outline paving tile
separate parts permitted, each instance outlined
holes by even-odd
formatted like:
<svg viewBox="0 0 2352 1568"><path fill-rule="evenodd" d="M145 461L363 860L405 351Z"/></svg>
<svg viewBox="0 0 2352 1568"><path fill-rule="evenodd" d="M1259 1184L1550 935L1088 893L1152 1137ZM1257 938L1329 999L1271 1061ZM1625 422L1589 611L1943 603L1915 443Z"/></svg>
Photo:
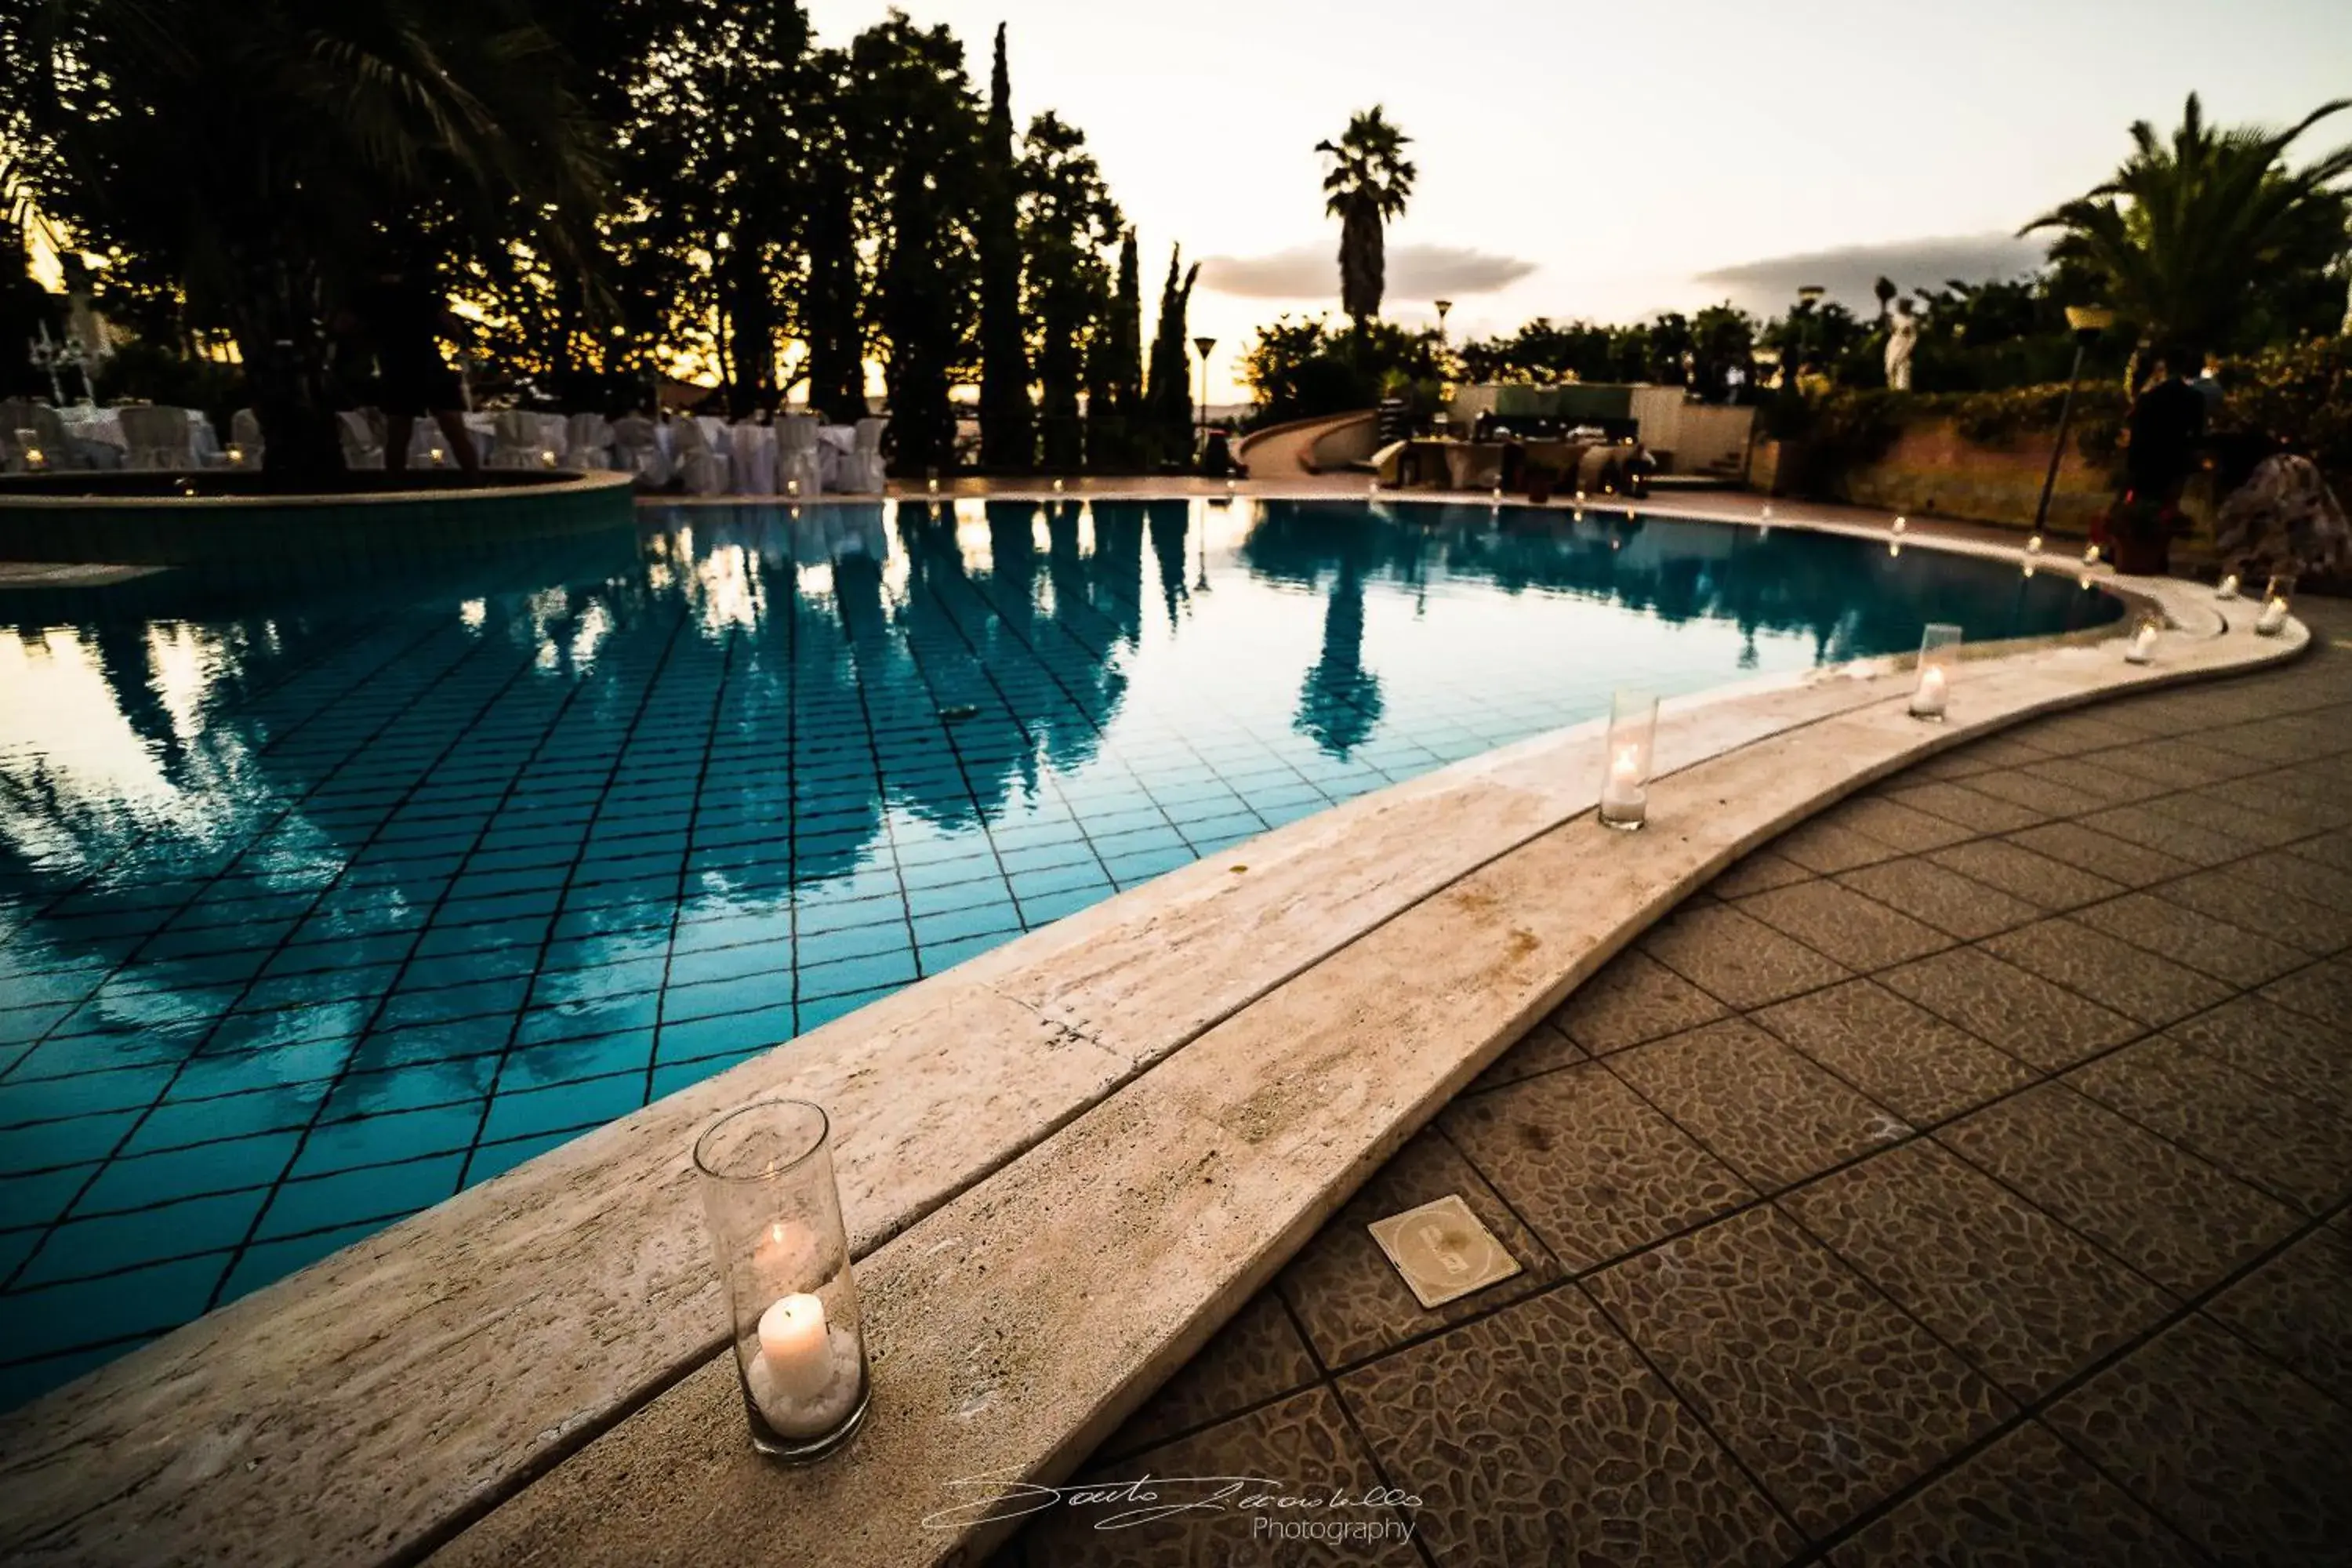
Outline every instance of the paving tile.
<svg viewBox="0 0 2352 1568"><path fill-rule="evenodd" d="M1868 972L1952 946L1952 937L1832 880L1818 879L1745 898L1733 906L1856 971Z"/></svg>
<svg viewBox="0 0 2352 1568"><path fill-rule="evenodd" d="M1786 833L1773 842L1770 848L1788 860L1816 874L1827 875L1895 858L1900 851L1878 839L1848 827L1814 819Z"/></svg>
<svg viewBox="0 0 2352 1568"><path fill-rule="evenodd" d="M1588 1299L1574 1289L1557 1289L1372 1363L1341 1378L1338 1387L1386 1472L1420 1496L1420 1539L1439 1563L1779 1563L1802 1545L1796 1532Z"/></svg>
<svg viewBox="0 0 2352 1568"><path fill-rule="evenodd" d="M1447 1140L1433 1129L1415 1137L1390 1160L1287 1265L1276 1284L1325 1366L1340 1367L1443 1324L1489 1310L1561 1277L1561 1267ZM1366 1228L1375 1220L1439 1199L1456 1193L1522 1268L1517 1275L1438 1308L1423 1309ZM1535 1085L1549 1084L1562 1074L1532 1080ZM1483 1096L1472 1104L1486 1104L1499 1096Z"/></svg>
<svg viewBox="0 0 2352 1568"><path fill-rule="evenodd" d="M1171 1510L1168 1516L1104 1530L1101 1524L1139 1506L1127 1500L1057 1503L1040 1512L992 1560L1005 1568L1193 1568L1205 1563L1365 1564L1413 1568L1423 1561L1402 1528L1408 1521L1386 1507L1318 1508L1311 1516L1319 1522L1349 1521L1396 1527L1374 1539L1271 1541L1261 1532L1260 1519L1297 1521L1305 1511L1248 1509L1222 1478L1249 1478L1257 1492L1328 1500L1336 1490L1358 1500L1393 1482L1400 1490L1417 1491L1416 1478L1383 1477L1356 1436L1332 1392L1319 1385L1163 1447L1081 1470L1077 1484L1096 1484L1108 1495L1118 1483L1150 1477L1159 1500L1142 1507ZM1011 1506L1027 1510L1034 1500L1024 1499Z"/></svg>
<svg viewBox="0 0 2352 1568"><path fill-rule="evenodd" d="M1948 820L1978 834L2001 834L2044 820L2046 814L1996 796L1979 792L1973 779L1967 783L1937 782L1889 792L1885 799Z"/></svg>
<svg viewBox="0 0 2352 1568"><path fill-rule="evenodd" d="M1636 948L1619 954L1580 986L1551 1016L1550 1021L1584 1049L1597 1057L1725 1016L1726 1005Z"/></svg>
<svg viewBox="0 0 2352 1568"><path fill-rule="evenodd" d="M1743 1019L1727 1019L1632 1050L1612 1059L1608 1066L1759 1191L1771 1191L1796 1182L1909 1131L1906 1124L1784 1044Z"/></svg>
<svg viewBox="0 0 2352 1568"><path fill-rule="evenodd" d="M2261 847L2252 842L2180 820L2145 804L2116 806L2080 817L2084 825L2109 835L2206 868L2240 859Z"/></svg>
<svg viewBox="0 0 2352 1568"><path fill-rule="evenodd" d="M1587 1064L1456 1103L1442 1114L1441 1124L1500 1194L1568 1268L1584 1269L1610 1260L1749 1200L1754 1193L1738 1176L1599 1064Z"/></svg>
<svg viewBox="0 0 2352 1568"><path fill-rule="evenodd" d="M2256 1079L2346 1116L2352 1116L2352 1035L2341 1017L2326 1019L2284 1008L2255 995L2245 995L2166 1031Z"/></svg>
<svg viewBox="0 0 2352 1568"><path fill-rule="evenodd" d="M2324 787L2284 769L2268 773L2211 783L2189 793L2195 797L2226 807L2257 813L2294 828L2291 837L2298 840L2315 834L2340 837L2352 822L2352 801L2347 801L2340 792Z"/></svg>
<svg viewBox="0 0 2352 1568"><path fill-rule="evenodd" d="M2153 890L2157 896L2210 915L2318 957L2352 947L2352 915L2295 896L2265 880L2233 867L2204 871L2164 884Z"/></svg>
<svg viewBox="0 0 2352 1568"><path fill-rule="evenodd" d="M2166 795L2147 803L2151 812L2246 845L2252 849L2275 848L2305 837L2311 829L2234 799L2200 791Z"/></svg>
<svg viewBox="0 0 2352 1568"><path fill-rule="evenodd" d="M2352 1402L2352 1214L2320 1226L2225 1290L2206 1308L2209 1313L2342 1400Z"/></svg>
<svg viewBox="0 0 2352 1568"><path fill-rule="evenodd" d="M2011 1409L2005 1397L1785 1216L1764 1205L1624 1260L1589 1281L1595 1297L1808 1534L1817 1537L1838 1527L1992 1427Z"/></svg>
<svg viewBox="0 0 2352 1568"><path fill-rule="evenodd" d="M2057 753L2077 752L2134 743L2149 732L2146 725L2114 716L2103 710L2095 711L2074 711L2034 721L2019 731L2021 737L2037 747Z"/></svg>
<svg viewBox="0 0 2352 1568"><path fill-rule="evenodd" d="M1851 828L1906 854L1913 854L1962 841L1975 836L1975 830L1890 796L1883 790L1853 797L1823 815L1819 820L1843 828ZM1895 787L1902 787L1908 780L1897 780Z"/></svg>
<svg viewBox="0 0 2352 1568"><path fill-rule="evenodd" d="M2074 821L2049 822L2007 836L2007 841L2074 868L2131 888L2142 888L2197 870L2194 863L2099 831Z"/></svg>
<svg viewBox="0 0 2352 1568"><path fill-rule="evenodd" d="M2021 772L2073 792L2077 795L2077 812L2090 811L2106 805L2128 804L2150 798L2172 787L2116 766L2113 759L2117 752L2105 751L2095 754L2054 759L2023 765Z"/></svg>
<svg viewBox="0 0 2352 1568"><path fill-rule="evenodd" d="M2002 768L1974 774L1964 780L1966 789L2031 812L2037 818L2065 817L2085 808L2079 790L2017 768Z"/></svg>
<svg viewBox="0 0 2352 1568"><path fill-rule="evenodd" d="M1828 958L1730 907L1685 908L1645 935L1637 948L1735 1009L1758 1006L1849 977L1849 972Z"/></svg>
<svg viewBox="0 0 2352 1568"><path fill-rule="evenodd" d="M2263 986L2259 994L2263 999L2325 1022L2340 1024L2352 1017L2352 958L2340 956L2299 967Z"/></svg>
<svg viewBox="0 0 2352 1568"><path fill-rule="evenodd" d="M2018 1401L2032 1401L2161 1318L2172 1304L2164 1292L2034 1206L1932 1142L1922 1140L1882 1153L1777 1200L1798 1221Z"/></svg>
<svg viewBox="0 0 2352 1568"><path fill-rule="evenodd" d="M2194 788L2233 778L2240 770L2236 764L2206 749L2167 738L2087 754L2084 760L2171 790Z"/></svg>
<svg viewBox="0 0 2352 1568"><path fill-rule="evenodd" d="M2232 987L2071 919L2060 917L1990 938L1980 944L1982 950L2149 1026L2161 1026L2228 999Z"/></svg>
<svg viewBox="0 0 2352 1568"><path fill-rule="evenodd" d="M2240 868L2242 873L2307 901L2342 912L2352 913L2352 872L2311 858L2273 848L2249 858Z"/></svg>
<svg viewBox="0 0 2352 1568"><path fill-rule="evenodd" d="M2086 906L2074 912L2072 919L2146 951L2239 987L2255 986L2304 964L2306 957L2284 944L2149 893L2135 893L2104 903Z"/></svg>
<svg viewBox="0 0 2352 1568"><path fill-rule="evenodd" d="M2137 1022L2050 983L1978 948L1950 950L1884 973L1878 978L1885 986L2045 1073L2058 1070L2143 1032Z"/></svg>
<svg viewBox="0 0 2352 1568"><path fill-rule="evenodd" d="M2138 1042L2066 1075L2066 1083L2204 1157L2240 1178L2309 1212L2319 1213L2352 1193L2352 1121L2297 1095L2281 1091L2242 1073L2177 1036Z"/></svg>
<svg viewBox="0 0 2352 1568"><path fill-rule="evenodd" d="M2185 1540L2037 1423L2025 1423L1908 1499L1838 1549L1833 1561L1849 1568L2188 1568L2205 1560Z"/></svg>
<svg viewBox="0 0 2352 1568"><path fill-rule="evenodd" d="M1582 1048L1548 1020L1540 1020L1476 1076L1461 1092L1474 1094L1589 1059Z"/></svg>
<svg viewBox="0 0 2352 1568"><path fill-rule="evenodd" d="M2126 890L2120 884L2001 839L1982 839L1931 853L1928 858L1937 865L1986 884L2047 910L2059 910L2112 897Z"/></svg>
<svg viewBox="0 0 2352 1568"><path fill-rule="evenodd" d="M1885 862L1838 875L1835 881L1962 941L1971 941L2038 919L2043 911L2038 907L1923 858L1913 858Z"/></svg>
<svg viewBox="0 0 2352 1568"><path fill-rule="evenodd" d="M2287 1233L2296 1221L2294 1210L2063 1084L2050 1084L1996 1103L1937 1131L1932 1136L2161 1285L2183 1296L2200 1290Z"/></svg>
<svg viewBox="0 0 2352 1568"><path fill-rule="evenodd" d="M1746 855L1712 879L1707 889L1719 898L1730 899L1806 879L1814 873L1770 849L1759 849Z"/></svg>
<svg viewBox="0 0 2352 1568"><path fill-rule="evenodd" d="M1113 1458L1159 1445L1181 1433L1203 1426L1315 1383L1318 1370L1277 1291L1262 1289L1100 1447L1097 1458Z"/></svg>
<svg viewBox="0 0 2352 1568"><path fill-rule="evenodd" d="M1748 1021L1768 1030L1916 1126L1938 1121L2036 1079L2034 1069L1869 980L1857 979L1749 1014Z"/></svg>
<svg viewBox="0 0 2352 1568"><path fill-rule="evenodd" d="M2313 1563L2341 1560L2345 1542L2352 1541L2352 1487L2345 1484L2345 1455L2352 1450L2352 1413L2201 1316L2191 1316L2050 1409L2044 1419L2135 1495L2219 1558L2235 1563Z"/></svg>

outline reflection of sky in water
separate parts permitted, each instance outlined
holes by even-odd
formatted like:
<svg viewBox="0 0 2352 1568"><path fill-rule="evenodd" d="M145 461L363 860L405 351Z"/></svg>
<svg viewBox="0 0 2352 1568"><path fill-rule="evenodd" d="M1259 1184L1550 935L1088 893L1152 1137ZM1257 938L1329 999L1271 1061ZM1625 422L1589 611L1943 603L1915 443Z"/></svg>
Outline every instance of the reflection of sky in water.
<svg viewBox="0 0 2352 1568"><path fill-rule="evenodd" d="M2053 629L2107 605L2056 580L1820 535L1517 513L1325 503L1068 503L677 510L644 532L549 548L531 563L342 585L148 582L0 624L0 1396L32 1391L588 1127L1116 890L1349 796L1601 710L1621 683L1671 692L1915 645L1924 620L1956 619L1979 637Z"/></svg>

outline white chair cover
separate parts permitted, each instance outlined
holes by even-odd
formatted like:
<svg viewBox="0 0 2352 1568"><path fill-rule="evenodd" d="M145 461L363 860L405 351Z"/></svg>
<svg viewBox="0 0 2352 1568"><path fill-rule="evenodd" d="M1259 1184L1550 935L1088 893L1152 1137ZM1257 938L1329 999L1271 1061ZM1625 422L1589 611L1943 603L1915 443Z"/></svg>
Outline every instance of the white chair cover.
<svg viewBox="0 0 2352 1568"><path fill-rule="evenodd" d="M772 495L778 492L778 430L747 419L733 426L728 433L735 492L749 495Z"/></svg>
<svg viewBox="0 0 2352 1568"><path fill-rule="evenodd" d="M194 441L195 427L187 410L174 407L149 406L124 406L119 413L125 441L125 466L130 468L155 471L191 471L201 467Z"/></svg>
<svg viewBox="0 0 2352 1568"><path fill-rule="evenodd" d="M880 449L882 437L888 422L886 418L870 416L857 421L855 429L854 446L843 465L839 489L856 493L882 493L886 486L885 466Z"/></svg>
<svg viewBox="0 0 2352 1568"><path fill-rule="evenodd" d="M584 413L572 416L566 423L563 447L563 467L573 471L610 470L615 467L613 453L614 435L612 424L602 415Z"/></svg>
<svg viewBox="0 0 2352 1568"><path fill-rule="evenodd" d="M259 469L264 466L266 445L264 434L255 411L249 407L233 411L231 422L231 443L236 449L236 460L229 466L247 469Z"/></svg>
<svg viewBox="0 0 2352 1568"><path fill-rule="evenodd" d="M724 494L729 487L728 465L725 457L714 449L709 427L701 417L678 420L673 426L677 468L687 494L703 496Z"/></svg>
<svg viewBox="0 0 2352 1568"><path fill-rule="evenodd" d="M339 435L346 468L352 469L380 469L385 467L384 433L381 412L373 409L341 410L337 416Z"/></svg>
<svg viewBox="0 0 2352 1568"><path fill-rule="evenodd" d="M792 498L817 496L825 489L824 468L819 453L819 420L814 414L786 416L776 427L779 448L778 478L782 492Z"/></svg>
<svg viewBox="0 0 2352 1568"><path fill-rule="evenodd" d="M448 468L461 467L463 462L436 420L431 417L419 417L413 423L408 447L407 466L412 468ZM477 460L481 460L480 448L477 443ZM467 439L473 439L474 432L467 430Z"/></svg>
<svg viewBox="0 0 2352 1568"><path fill-rule="evenodd" d="M651 419L639 416L627 416L612 423L616 465L623 471L635 472L639 487L657 490L667 487L673 473L672 463L661 446L658 430Z"/></svg>
<svg viewBox="0 0 2352 1568"><path fill-rule="evenodd" d="M551 467L547 456L551 450L546 444L540 416L528 412L510 410L497 413L493 422L493 438L488 467L508 469Z"/></svg>

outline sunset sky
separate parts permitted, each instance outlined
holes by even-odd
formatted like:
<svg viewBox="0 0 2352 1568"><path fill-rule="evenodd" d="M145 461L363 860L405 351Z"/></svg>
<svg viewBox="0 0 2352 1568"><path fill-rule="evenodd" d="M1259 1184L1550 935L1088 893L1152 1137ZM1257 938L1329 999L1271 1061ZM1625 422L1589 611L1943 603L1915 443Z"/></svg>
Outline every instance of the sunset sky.
<svg viewBox="0 0 2352 1568"><path fill-rule="evenodd" d="M1016 121L1051 107L1083 129L1144 245L1147 307L1174 240L1208 263L1192 324L1218 337L1212 399L1253 325L1281 313L1336 309L1336 223L1322 216L1317 142L1376 101L1412 136L1420 178L1411 212L1390 231L1390 317L1428 321L1432 298L1451 296L1455 335L1507 330L1534 314L1617 320L1730 297L1751 309L1774 309L1801 280L1862 291L1883 270L1906 287L2030 267L2040 247L2008 238L2018 226L2113 169L2138 117L2169 129L2191 89L2219 120L2287 122L2352 89L2352 17L2345 0L1980 0L1969 5L1695 0L1643 7L1513 0L1455 7L1390 1L1205 0L1169 6L1122 0L915 0L914 19L948 22L965 41L983 87L992 30L1008 22ZM837 44L885 14L882 0L810 0L820 39ZM2352 140L2350 110L2309 133L2313 152Z"/></svg>

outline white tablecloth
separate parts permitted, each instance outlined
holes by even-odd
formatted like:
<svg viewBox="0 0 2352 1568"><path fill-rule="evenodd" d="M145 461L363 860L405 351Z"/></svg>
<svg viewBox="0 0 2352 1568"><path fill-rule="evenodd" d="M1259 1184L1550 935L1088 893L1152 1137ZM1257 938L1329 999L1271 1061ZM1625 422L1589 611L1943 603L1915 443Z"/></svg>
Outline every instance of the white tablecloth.
<svg viewBox="0 0 2352 1568"><path fill-rule="evenodd" d="M62 406L56 411L67 435L78 441L110 447L119 453L128 449L118 408L83 405ZM218 436L207 416L198 409L182 410L190 422L193 449L200 460L209 462L224 456Z"/></svg>

